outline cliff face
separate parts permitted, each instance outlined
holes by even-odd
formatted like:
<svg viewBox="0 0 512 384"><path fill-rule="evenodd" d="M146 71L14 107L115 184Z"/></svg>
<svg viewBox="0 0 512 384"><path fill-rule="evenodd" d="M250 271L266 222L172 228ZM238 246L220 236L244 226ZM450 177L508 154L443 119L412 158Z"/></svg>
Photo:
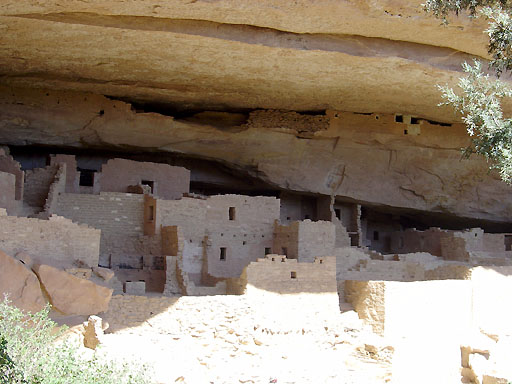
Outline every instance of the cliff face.
<svg viewBox="0 0 512 384"><path fill-rule="evenodd" d="M283 188L351 198L369 203L455 214L461 216L507 221L512 213L510 189L487 171L487 163L477 158L461 161L460 148L468 144L467 134L450 108L436 106L441 100L436 84L455 84L460 76L460 63L474 56L486 58L484 26L461 16L446 27L422 12L420 1L258 0L118 1L103 0L46 2L26 0L6 1L0 7L0 143L14 145L41 144L45 145L174 152L218 161ZM128 104L159 106L153 110L167 110L166 114L138 112Z"/></svg>

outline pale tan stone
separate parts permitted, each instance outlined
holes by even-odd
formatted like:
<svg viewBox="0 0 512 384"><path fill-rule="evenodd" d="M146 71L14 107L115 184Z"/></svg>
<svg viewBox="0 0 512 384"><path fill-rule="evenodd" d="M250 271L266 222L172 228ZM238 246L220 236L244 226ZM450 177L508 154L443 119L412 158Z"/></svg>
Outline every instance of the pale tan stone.
<svg viewBox="0 0 512 384"><path fill-rule="evenodd" d="M84 334L84 346L91 349L95 349L100 343L102 338L104 334L104 330L102 322L102 318L95 316L90 316L87 322L83 324L85 329Z"/></svg>
<svg viewBox="0 0 512 384"><path fill-rule="evenodd" d="M100 277L106 282L110 281L114 275L114 271L111 270L107 268L99 267L93 267L92 270L98 277Z"/></svg>
<svg viewBox="0 0 512 384"><path fill-rule="evenodd" d="M38 276L41 283L49 297L50 301L54 308L63 313L69 315L88 315L95 314L106 311L113 291L110 289L97 285L90 281L73 276L56 268L46 265L35 265L34 270Z"/></svg>
<svg viewBox="0 0 512 384"><path fill-rule="evenodd" d="M46 302L41 291L39 282L35 274L31 271L22 263L18 260L0 251L0 296L0 300L3 300L3 294L7 294L14 305L24 310L35 312L39 311L44 308Z"/></svg>

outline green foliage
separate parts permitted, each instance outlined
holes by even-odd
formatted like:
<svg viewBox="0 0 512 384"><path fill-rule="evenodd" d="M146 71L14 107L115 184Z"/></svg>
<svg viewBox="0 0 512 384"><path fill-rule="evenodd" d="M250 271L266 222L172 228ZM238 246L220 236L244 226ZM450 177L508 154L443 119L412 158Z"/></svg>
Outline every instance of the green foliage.
<svg viewBox="0 0 512 384"><path fill-rule="evenodd" d="M509 184L512 180L512 119L504 119L501 107L501 98L512 96L512 90L500 81L490 78L482 73L481 63L475 61L473 66L466 63L462 66L468 77L460 78L459 87L462 91L461 95L456 94L453 89L446 87L440 87L447 104L454 106L463 116L463 120L472 139L472 145L465 150L465 155L468 156L472 153L477 153L484 156L491 163L491 167L498 170L502 179Z"/></svg>
<svg viewBox="0 0 512 384"><path fill-rule="evenodd" d="M512 120L503 116L501 105L502 100L512 96L512 91L502 82L483 73L481 63L475 61L474 65L464 63L463 67L466 77L459 79L460 94L446 86L441 88L446 104L452 105L462 116L472 140L469 148L465 149L465 155L476 153L485 156L492 168L497 169L503 181L512 184ZM468 11L472 17L482 16L488 20L489 26L486 32L489 36L489 43L488 50L493 58L489 64L498 77L505 71L512 71L512 1L508 0L427 0L423 7L428 11L441 18L446 22L448 14L453 13L457 14L462 11Z"/></svg>
<svg viewBox="0 0 512 384"><path fill-rule="evenodd" d="M35 314L25 313L12 305L5 299L0 305L0 384L138 384L151 383L147 373L147 367L127 362L118 362L110 360L100 360L96 352L89 359L82 353L77 346L68 341L59 338L63 331L57 331L56 324L48 318L49 307Z"/></svg>

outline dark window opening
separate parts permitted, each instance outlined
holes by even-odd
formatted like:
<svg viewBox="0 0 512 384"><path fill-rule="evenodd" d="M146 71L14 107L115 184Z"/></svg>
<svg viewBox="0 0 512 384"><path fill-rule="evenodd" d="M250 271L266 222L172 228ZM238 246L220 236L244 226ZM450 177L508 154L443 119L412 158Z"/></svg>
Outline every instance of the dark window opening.
<svg viewBox="0 0 512 384"><path fill-rule="evenodd" d="M323 259L320 259L319 262L321 264L323 264Z"/></svg>
<svg viewBox="0 0 512 384"><path fill-rule="evenodd" d="M297 277L297 275L295 271L291 271L291 279L296 279Z"/></svg>
<svg viewBox="0 0 512 384"><path fill-rule="evenodd" d="M287 256L287 248L286 247L282 247L282 254L286 256Z"/></svg>
<svg viewBox="0 0 512 384"><path fill-rule="evenodd" d="M220 250L220 260L226 260L226 249L225 247L221 247Z"/></svg>
<svg viewBox="0 0 512 384"><path fill-rule="evenodd" d="M243 241L243 245L246 245L246 241Z"/></svg>
<svg viewBox="0 0 512 384"><path fill-rule="evenodd" d="M305 220L310 219L310 215L305 215Z"/></svg>
<svg viewBox="0 0 512 384"><path fill-rule="evenodd" d="M510 235L506 235L504 236L505 250L507 251L511 251L512 249L512 236Z"/></svg>
<svg viewBox="0 0 512 384"><path fill-rule="evenodd" d="M146 185L150 187L150 191L152 195L154 192L154 181L142 180L141 183L142 185Z"/></svg>
<svg viewBox="0 0 512 384"><path fill-rule="evenodd" d="M403 123L403 116L401 115L395 115L395 122L399 123Z"/></svg>
<svg viewBox="0 0 512 384"><path fill-rule="evenodd" d="M94 186L94 176L95 170L83 169L77 168L80 173L79 185L81 186L85 186L90 187Z"/></svg>
<svg viewBox="0 0 512 384"><path fill-rule="evenodd" d="M341 209L337 208L334 209L334 210L336 218L340 220L341 220Z"/></svg>
<svg viewBox="0 0 512 384"><path fill-rule="evenodd" d="M419 119L415 117L411 117L411 124L420 124L420 119Z"/></svg>
<svg viewBox="0 0 512 384"><path fill-rule="evenodd" d="M271 248L267 247L265 249L265 255L271 254Z"/></svg>
<svg viewBox="0 0 512 384"><path fill-rule="evenodd" d="M235 207L229 207L229 220L231 221L235 220L236 216Z"/></svg>
<svg viewBox="0 0 512 384"><path fill-rule="evenodd" d="M404 135L407 135L408 134L408 130L406 129L404 129Z"/></svg>
<svg viewBox="0 0 512 384"><path fill-rule="evenodd" d="M379 239L379 233L378 231L374 231L373 234L373 240L374 240L378 241Z"/></svg>
<svg viewBox="0 0 512 384"><path fill-rule="evenodd" d="M290 217L285 218L289 221L290 219L291 221L291 217Z"/></svg>

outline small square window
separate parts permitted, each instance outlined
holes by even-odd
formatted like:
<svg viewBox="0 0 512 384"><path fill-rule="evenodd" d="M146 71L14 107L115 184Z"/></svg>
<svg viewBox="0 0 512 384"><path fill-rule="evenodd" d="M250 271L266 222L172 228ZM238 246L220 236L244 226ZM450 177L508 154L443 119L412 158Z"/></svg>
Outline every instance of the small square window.
<svg viewBox="0 0 512 384"><path fill-rule="evenodd" d="M295 271L291 271L291 279L296 279L297 277L297 275Z"/></svg>
<svg viewBox="0 0 512 384"><path fill-rule="evenodd" d="M271 254L271 248L267 247L265 249L265 255Z"/></svg>
<svg viewBox="0 0 512 384"><path fill-rule="evenodd" d="M141 183L141 185L145 185L150 187L150 191L152 195L154 192L154 181L144 180L142 180Z"/></svg>
<svg viewBox="0 0 512 384"><path fill-rule="evenodd" d="M92 187L94 184L94 176L95 170L83 169L78 168L79 173L80 171L79 185L81 186L85 186Z"/></svg>

